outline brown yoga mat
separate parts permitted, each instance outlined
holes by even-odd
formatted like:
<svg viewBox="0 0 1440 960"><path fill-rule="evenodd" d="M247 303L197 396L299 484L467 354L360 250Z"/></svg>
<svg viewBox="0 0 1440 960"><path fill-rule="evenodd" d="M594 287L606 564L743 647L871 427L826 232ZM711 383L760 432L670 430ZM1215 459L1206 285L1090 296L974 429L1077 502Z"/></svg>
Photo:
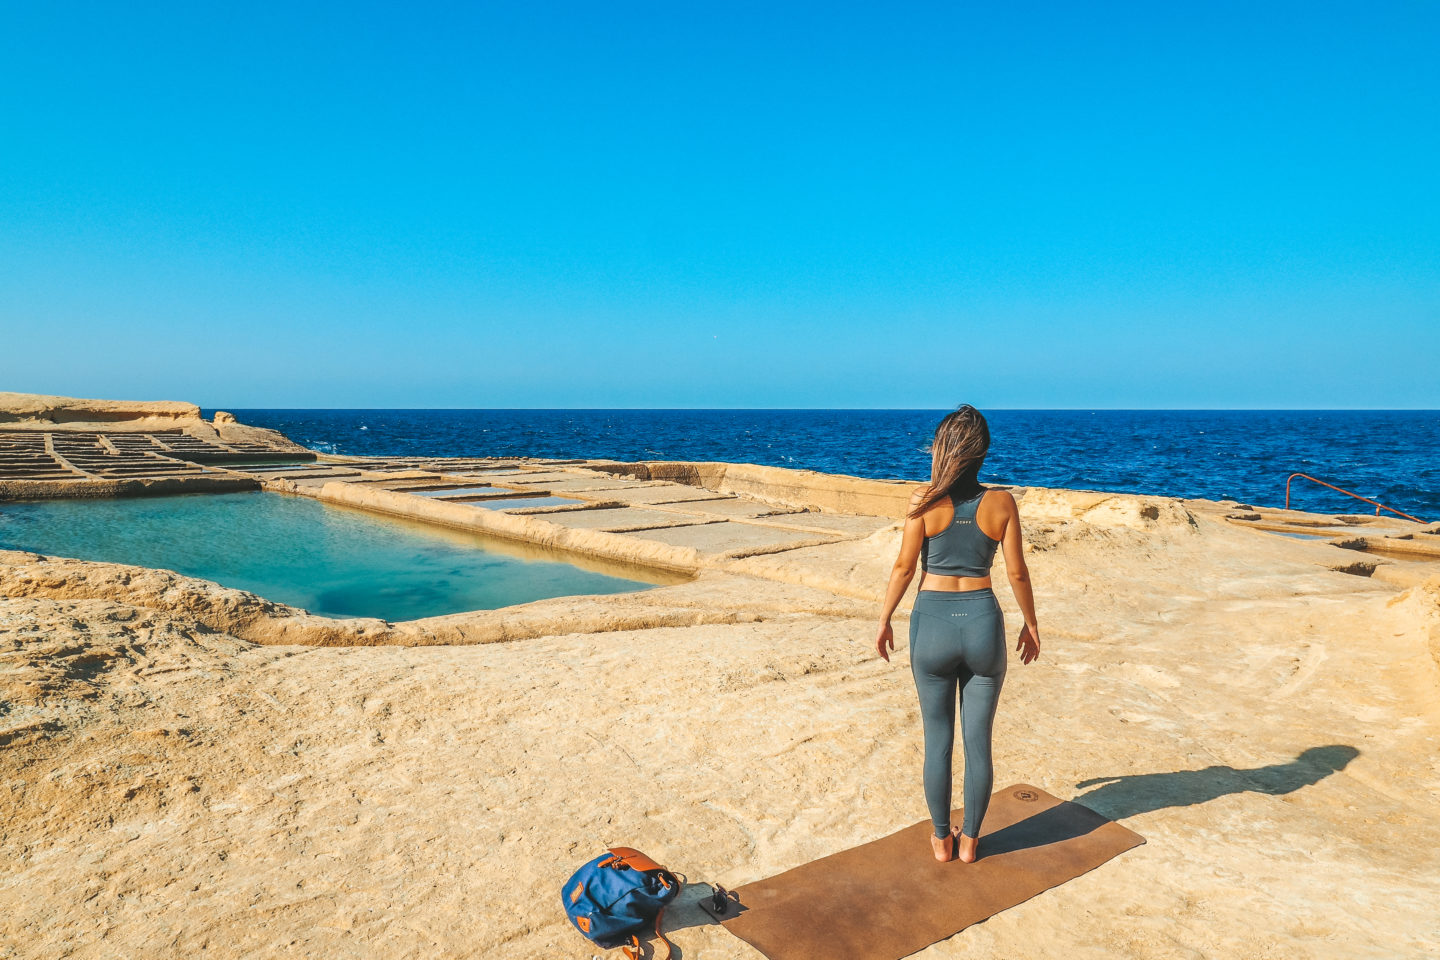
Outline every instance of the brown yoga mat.
<svg viewBox="0 0 1440 960"><path fill-rule="evenodd" d="M979 858L974 864L935 861L926 838L934 832L928 819L885 837L736 889L722 914L707 900L701 904L731 932L774 960L898 960L1086 872L1145 841L1138 834L1078 804L1060 800L1036 787L1018 783L994 793L982 826ZM963 822L958 810L952 822Z"/></svg>

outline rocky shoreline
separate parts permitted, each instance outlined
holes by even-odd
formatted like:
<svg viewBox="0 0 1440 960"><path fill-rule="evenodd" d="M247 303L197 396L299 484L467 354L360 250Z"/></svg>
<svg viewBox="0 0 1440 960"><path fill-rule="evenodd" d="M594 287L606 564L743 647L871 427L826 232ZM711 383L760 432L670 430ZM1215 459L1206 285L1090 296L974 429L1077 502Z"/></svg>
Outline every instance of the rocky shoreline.
<svg viewBox="0 0 1440 960"><path fill-rule="evenodd" d="M892 665L873 654L874 616L897 545L906 486L735 464L322 459L290 468L260 462L242 476L257 488L484 530L546 548L666 567L677 581L639 594L566 598L405 623L333 620L171 572L0 551L0 747L0 957L363 956L591 957L595 951L566 925L555 895L570 870L608 843L641 847L690 881L666 928L688 956L758 957L693 906L714 881L731 888L870 839L922 818L920 729L903 637ZM1336 545L1335 531L1428 549L1428 538L1356 518L1266 514L1234 504L1033 488L1018 491L1044 638L1042 660L1026 668L1013 659L996 726L997 774L1091 806L1147 836L1146 847L916 955L1144 958L1201 956L1420 957L1440 950L1432 903L1440 849L1440 586L1425 563ZM581 505L485 511L464 488L480 478L507 497L553 494ZM994 577L1009 622L1019 625L1000 567ZM1355 575L1366 557L1406 574ZM1326 534L1301 540L1264 529L1277 524ZM152 435L161 411L130 410Z"/></svg>

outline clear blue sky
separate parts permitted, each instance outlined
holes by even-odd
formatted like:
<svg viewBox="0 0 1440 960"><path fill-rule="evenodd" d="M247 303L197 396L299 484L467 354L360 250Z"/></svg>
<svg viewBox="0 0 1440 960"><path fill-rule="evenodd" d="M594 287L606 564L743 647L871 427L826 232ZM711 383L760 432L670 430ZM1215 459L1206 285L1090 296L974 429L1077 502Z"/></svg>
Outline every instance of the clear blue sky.
<svg viewBox="0 0 1440 960"><path fill-rule="evenodd" d="M858 4L617 3L6 3L0 21L0 389L92 396L187 399L212 407L950 407L1440 407L1440 3Z"/></svg>

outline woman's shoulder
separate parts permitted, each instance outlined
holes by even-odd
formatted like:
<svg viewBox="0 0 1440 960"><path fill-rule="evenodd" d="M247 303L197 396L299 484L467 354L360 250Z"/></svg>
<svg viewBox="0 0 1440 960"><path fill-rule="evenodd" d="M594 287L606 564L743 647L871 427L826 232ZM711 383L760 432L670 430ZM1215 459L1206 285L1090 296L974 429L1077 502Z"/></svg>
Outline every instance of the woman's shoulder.
<svg viewBox="0 0 1440 960"><path fill-rule="evenodd" d="M925 484L920 486L912 492L906 512L906 516L911 519L929 518L935 516L946 508L953 508L953 498L942 495L932 498L932 484ZM924 510L920 509L924 504Z"/></svg>
<svg viewBox="0 0 1440 960"><path fill-rule="evenodd" d="M980 496L980 506L1003 511L1007 513L1018 512L1018 505L1010 489L1005 487L983 487Z"/></svg>
<svg viewBox="0 0 1440 960"><path fill-rule="evenodd" d="M913 515L929 495L930 486L927 484L920 486L912 492L907 509L907 515Z"/></svg>
<svg viewBox="0 0 1440 960"><path fill-rule="evenodd" d="M1013 496L1008 489L988 487L984 489L976 509L976 519L982 533L991 540L997 542L1002 539L1010 524L1018 520L1018 509Z"/></svg>
<svg viewBox="0 0 1440 960"><path fill-rule="evenodd" d="M914 489L910 498L910 505L912 509L931 497L932 484L921 484ZM952 495L947 495L943 492L935 497L932 506L951 502L956 498Z"/></svg>

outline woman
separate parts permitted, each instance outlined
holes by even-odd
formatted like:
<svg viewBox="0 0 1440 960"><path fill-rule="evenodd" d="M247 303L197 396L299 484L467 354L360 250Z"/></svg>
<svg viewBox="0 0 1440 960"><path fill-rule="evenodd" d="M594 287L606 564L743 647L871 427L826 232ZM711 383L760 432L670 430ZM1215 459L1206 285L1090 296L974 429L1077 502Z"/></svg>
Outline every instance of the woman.
<svg viewBox="0 0 1440 960"><path fill-rule="evenodd" d="M877 640L878 653L888 662L895 645L890 619L914 576L918 557L924 572L910 620L910 651L912 672L920 700L925 742L924 789L933 825L932 850L937 860L974 862L978 854L978 834L993 786L991 737L994 714L1007 666L1003 616L991 587L990 568L997 545L1002 544L1007 575L1025 621L1016 648L1027 665L1039 656L1038 628L1015 500L1006 490L986 490L977 480L990 444L987 422L978 410L966 404L944 418L936 430L932 451L932 480L912 497L899 553L889 580ZM958 687L964 751L964 822L957 838L950 829L952 756Z"/></svg>

